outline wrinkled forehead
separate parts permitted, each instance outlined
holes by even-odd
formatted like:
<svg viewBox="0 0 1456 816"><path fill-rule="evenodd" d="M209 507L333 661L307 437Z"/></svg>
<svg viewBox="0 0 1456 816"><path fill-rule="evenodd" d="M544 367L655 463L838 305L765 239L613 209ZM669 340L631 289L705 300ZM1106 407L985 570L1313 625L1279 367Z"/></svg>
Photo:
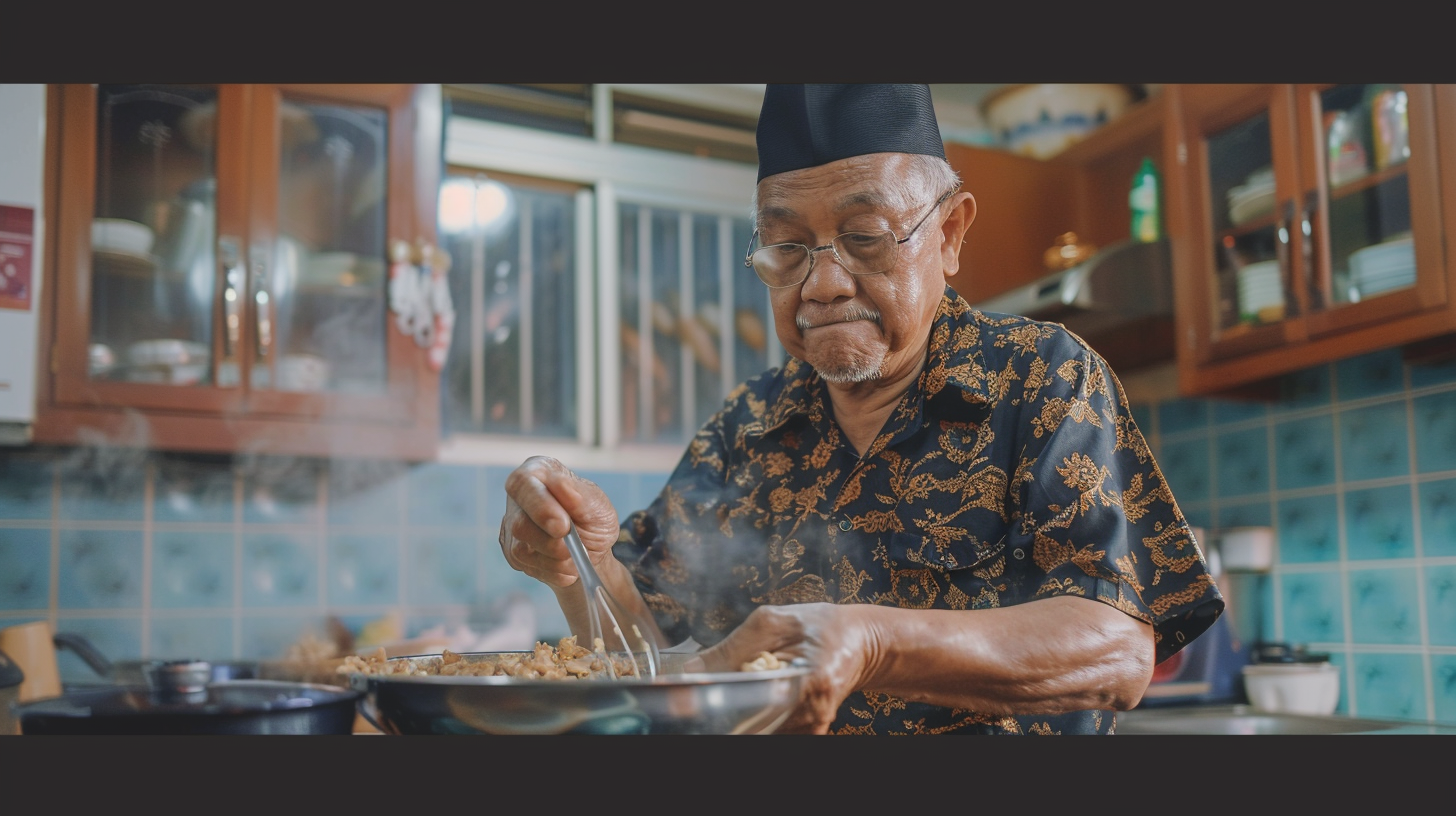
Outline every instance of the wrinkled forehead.
<svg viewBox="0 0 1456 816"><path fill-rule="evenodd" d="M806 169L776 174L758 182L755 198L757 224L761 227L767 224L803 218L811 211L825 211L839 215L868 211L897 212L914 204L910 191L918 187L907 157L902 154L883 153L857 156Z"/></svg>

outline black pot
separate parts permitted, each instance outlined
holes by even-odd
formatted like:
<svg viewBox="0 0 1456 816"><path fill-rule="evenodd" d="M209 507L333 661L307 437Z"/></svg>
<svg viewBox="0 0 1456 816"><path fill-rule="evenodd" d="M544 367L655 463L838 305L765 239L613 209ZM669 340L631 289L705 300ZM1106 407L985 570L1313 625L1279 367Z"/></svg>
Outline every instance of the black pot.
<svg viewBox="0 0 1456 816"><path fill-rule="evenodd" d="M10 659L4 651L0 649L0 736L19 734L18 725L12 709L18 700L19 688L24 679L24 674L20 667Z"/></svg>
<svg viewBox="0 0 1456 816"><path fill-rule="evenodd" d="M122 685L69 692L56 697L28 702L14 707L22 735L174 735L352 734L362 692L337 686L270 680L239 680L211 681L211 665L202 661L168 661L151 668L149 685Z"/></svg>

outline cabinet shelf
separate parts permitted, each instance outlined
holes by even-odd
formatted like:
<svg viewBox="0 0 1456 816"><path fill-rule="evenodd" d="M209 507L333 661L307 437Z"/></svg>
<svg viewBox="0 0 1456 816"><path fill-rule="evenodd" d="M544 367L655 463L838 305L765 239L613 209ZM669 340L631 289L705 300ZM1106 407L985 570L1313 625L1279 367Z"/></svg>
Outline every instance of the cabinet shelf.
<svg viewBox="0 0 1456 816"><path fill-rule="evenodd" d="M94 248L92 254L93 260L99 271L122 275L151 278L157 274L161 264L160 260L156 255L135 253L125 251Z"/></svg>
<svg viewBox="0 0 1456 816"><path fill-rule="evenodd" d="M1388 181L1402 177L1407 174L1406 164L1402 163L1380 170L1367 173L1357 178L1330 187L1330 199L1336 200L1376 187Z"/></svg>

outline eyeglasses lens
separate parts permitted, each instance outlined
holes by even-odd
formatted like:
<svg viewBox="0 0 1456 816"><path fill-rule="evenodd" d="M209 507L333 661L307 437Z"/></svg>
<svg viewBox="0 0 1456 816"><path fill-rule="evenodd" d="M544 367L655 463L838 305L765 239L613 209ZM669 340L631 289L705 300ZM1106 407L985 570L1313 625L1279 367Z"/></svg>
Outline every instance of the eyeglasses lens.
<svg viewBox="0 0 1456 816"><path fill-rule="evenodd" d="M894 251L898 245L895 235L889 231L877 233L854 232L838 235L831 244L837 259L846 270L855 275L871 275L889 271L893 267ZM778 287L797 284L807 277L810 266L811 249L801 244L778 244L759 248L752 255L752 264L759 277L768 285ZM825 251L830 247L821 247L814 252Z"/></svg>

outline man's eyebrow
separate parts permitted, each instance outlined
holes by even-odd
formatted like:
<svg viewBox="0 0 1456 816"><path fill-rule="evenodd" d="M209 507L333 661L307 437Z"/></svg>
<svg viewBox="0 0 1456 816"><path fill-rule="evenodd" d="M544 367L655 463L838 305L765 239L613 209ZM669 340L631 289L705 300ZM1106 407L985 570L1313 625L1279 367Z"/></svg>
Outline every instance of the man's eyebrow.
<svg viewBox="0 0 1456 816"><path fill-rule="evenodd" d="M875 190L864 190L851 193L838 199L835 205L836 212L865 207L874 208L888 208L892 203L889 198ZM786 221L800 217L799 211L789 206L769 204L763 207L759 212L760 222Z"/></svg>

